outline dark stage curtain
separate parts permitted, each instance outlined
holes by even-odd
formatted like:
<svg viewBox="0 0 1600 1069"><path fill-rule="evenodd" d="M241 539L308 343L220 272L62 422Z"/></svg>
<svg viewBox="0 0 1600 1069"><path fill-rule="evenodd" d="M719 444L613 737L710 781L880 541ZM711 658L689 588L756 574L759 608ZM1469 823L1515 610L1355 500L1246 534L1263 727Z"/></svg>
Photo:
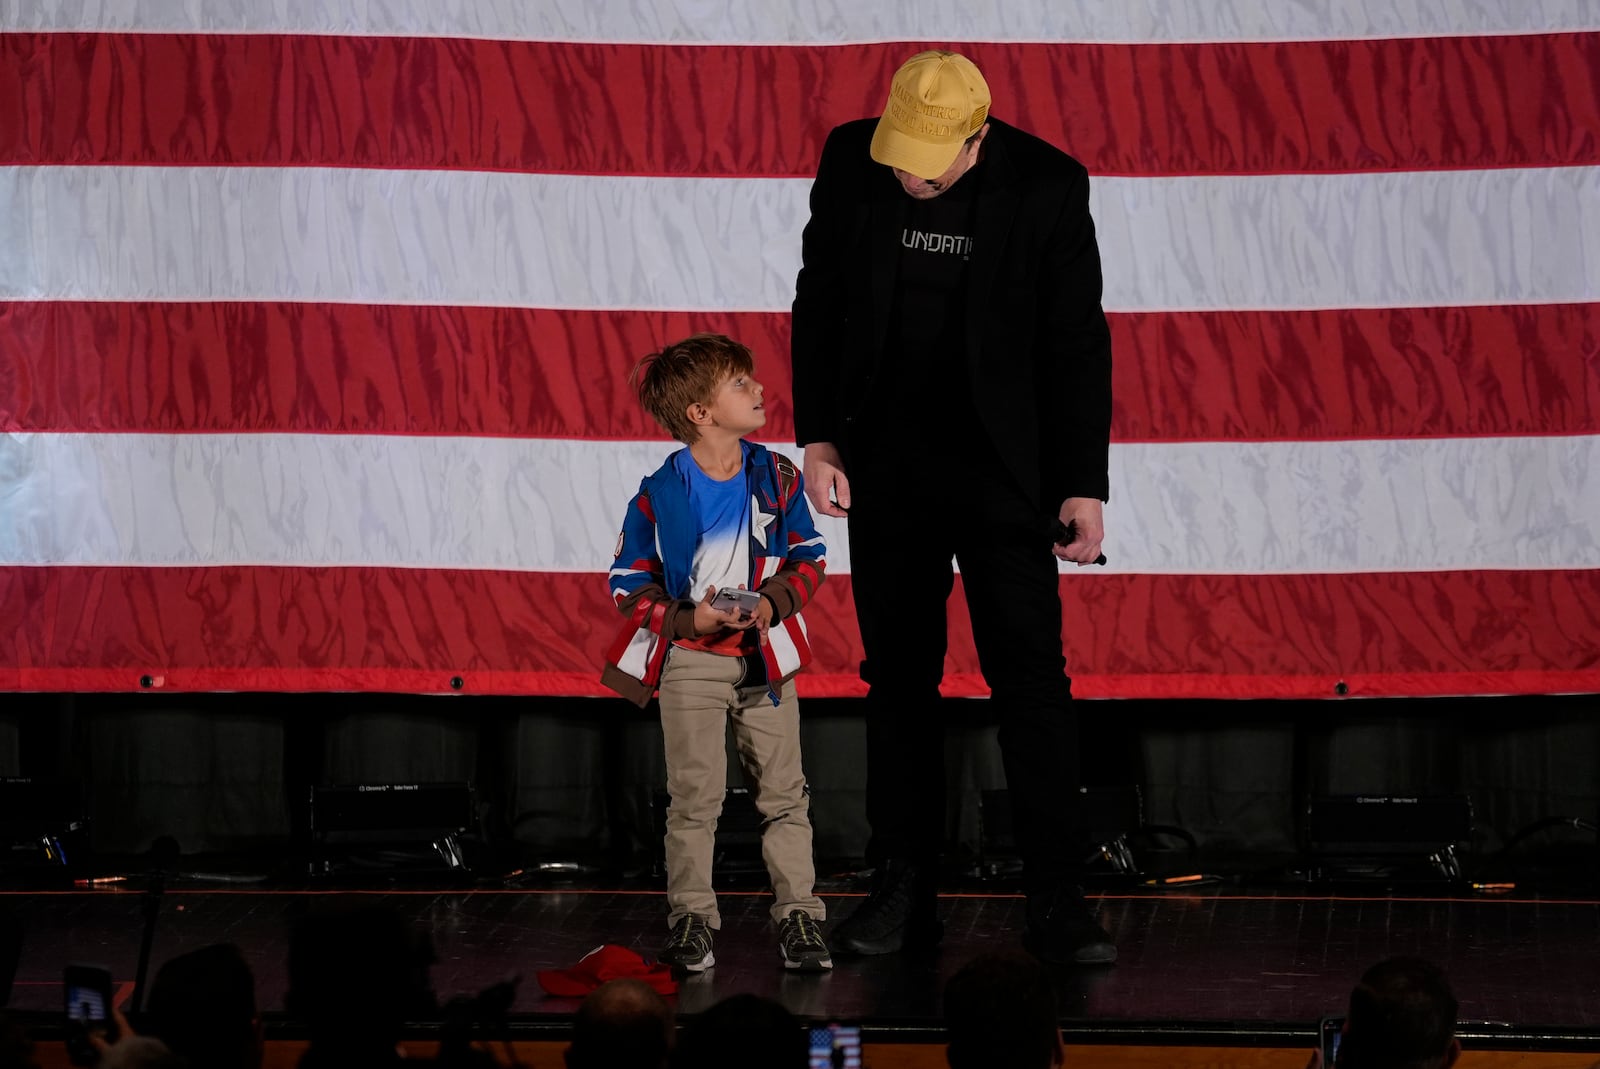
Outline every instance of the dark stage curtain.
<svg viewBox="0 0 1600 1069"><path fill-rule="evenodd" d="M0 776L18 776L20 772L19 714L10 712L0 712Z"/></svg>
<svg viewBox="0 0 1600 1069"><path fill-rule="evenodd" d="M0 774L71 778L86 783L97 851L137 854L168 834L186 854L285 846L299 830L309 784L471 781L477 788L483 836L534 857L638 865L656 848L655 800L664 780L659 729L651 713L614 700L322 695L98 695L16 695L0 718ZM1108 787L1138 784L1146 824L1180 827L1208 851L1268 854L1293 850L1307 794L1465 792L1473 803L1480 851L1496 850L1521 829L1549 815L1595 821L1600 798L1600 699L1591 696L1323 702L1081 702L1087 783ZM858 857L866 843L864 727L856 700L815 700L805 703L803 736L820 857ZM976 854L982 847L980 800L1005 782L986 701L945 703L947 819L952 850ZM730 786L742 783L730 751Z"/></svg>

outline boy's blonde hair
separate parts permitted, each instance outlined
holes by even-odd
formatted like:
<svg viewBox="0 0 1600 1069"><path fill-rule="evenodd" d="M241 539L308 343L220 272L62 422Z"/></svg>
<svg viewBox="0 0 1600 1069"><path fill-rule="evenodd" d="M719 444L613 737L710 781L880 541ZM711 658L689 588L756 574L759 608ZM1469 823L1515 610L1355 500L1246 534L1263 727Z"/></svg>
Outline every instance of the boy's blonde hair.
<svg viewBox="0 0 1600 1069"><path fill-rule="evenodd" d="M701 333L674 343L644 357L633 369L630 379L642 405L663 429L685 444L693 444L700 436L697 427L688 419L687 410L692 403L711 404L719 387L729 378L753 373L753 356L749 348L725 335Z"/></svg>

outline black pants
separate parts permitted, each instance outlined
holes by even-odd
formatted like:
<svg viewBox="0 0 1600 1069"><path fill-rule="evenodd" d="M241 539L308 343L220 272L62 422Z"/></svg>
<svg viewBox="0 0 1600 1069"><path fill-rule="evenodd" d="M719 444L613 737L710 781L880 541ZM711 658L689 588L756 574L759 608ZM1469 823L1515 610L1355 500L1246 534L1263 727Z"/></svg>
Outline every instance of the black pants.
<svg viewBox="0 0 1600 1069"><path fill-rule="evenodd" d="M871 828L870 861L904 858L923 865L935 864L943 841L945 818L945 766L938 693L947 645L947 600L953 586L952 557L959 565L978 657L999 721L999 740L1026 885L1038 889L1077 876L1089 844L1080 817L1078 731L1061 644L1061 603L1047 517L990 455L981 451L977 457L927 469L846 461L852 492L849 532L852 584L865 655L860 674L869 685L867 814Z"/></svg>

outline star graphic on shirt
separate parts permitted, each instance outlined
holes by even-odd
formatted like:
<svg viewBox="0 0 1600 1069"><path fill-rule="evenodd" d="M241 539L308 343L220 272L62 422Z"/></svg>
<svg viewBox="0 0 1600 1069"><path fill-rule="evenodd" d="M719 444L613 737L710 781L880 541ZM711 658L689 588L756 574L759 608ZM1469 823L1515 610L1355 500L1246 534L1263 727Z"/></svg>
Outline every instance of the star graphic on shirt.
<svg viewBox="0 0 1600 1069"><path fill-rule="evenodd" d="M764 549L768 548L766 529L776 520L776 514L762 511L759 501L753 494L751 500L753 521L752 526L752 533L760 546Z"/></svg>

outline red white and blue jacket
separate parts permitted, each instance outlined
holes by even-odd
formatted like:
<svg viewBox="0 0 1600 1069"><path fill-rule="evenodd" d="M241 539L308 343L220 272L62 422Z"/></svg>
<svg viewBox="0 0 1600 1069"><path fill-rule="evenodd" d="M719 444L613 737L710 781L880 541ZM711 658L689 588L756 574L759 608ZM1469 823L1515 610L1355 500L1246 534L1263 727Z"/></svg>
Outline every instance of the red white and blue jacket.
<svg viewBox="0 0 1600 1069"><path fill-rule="evenodd" d="M668 649L674 640L694 637L691 577L698 527L685 481L674 466L675 453L647 478L630 502L609 577L610 593L626 621L607 653L601 682L643 707L657 688ZM745 442L745 472L752 499L749 539L751 570L748 587L766 596L775 608L767 642L762 646L771 698L776 705L781 684L810 662L811 653L800 611L825 579L825 547L806 501L801 475L789 459L758 444Z"/></svg>

